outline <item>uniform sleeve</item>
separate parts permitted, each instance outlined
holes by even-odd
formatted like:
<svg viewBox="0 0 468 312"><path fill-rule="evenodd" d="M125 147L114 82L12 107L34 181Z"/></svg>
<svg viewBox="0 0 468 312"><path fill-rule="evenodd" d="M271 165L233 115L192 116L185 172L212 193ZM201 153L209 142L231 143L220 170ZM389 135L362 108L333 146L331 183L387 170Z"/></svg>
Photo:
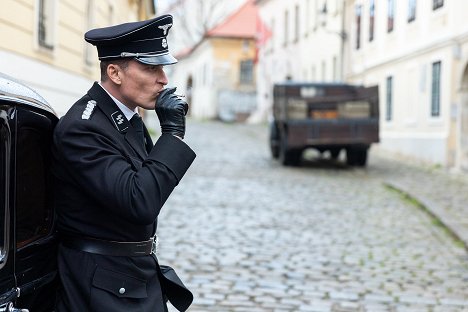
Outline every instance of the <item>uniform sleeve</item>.
<svg viewBox="0 0 468 312"><path fill-rule="evenodd" d="M130 155L126 155L122 150L120 141L105 133L103 129L92 123L78 121L71 126L67 127L61 127L54 132L54 152L55 158L74 182L82 189L87 196L91 196L110 212L119 214L133 223L145 225L150 224L155 220L166 200L192 163L196 154L182 141L169 135L162 135L148 156L138 169L134 165Z"/></svg>

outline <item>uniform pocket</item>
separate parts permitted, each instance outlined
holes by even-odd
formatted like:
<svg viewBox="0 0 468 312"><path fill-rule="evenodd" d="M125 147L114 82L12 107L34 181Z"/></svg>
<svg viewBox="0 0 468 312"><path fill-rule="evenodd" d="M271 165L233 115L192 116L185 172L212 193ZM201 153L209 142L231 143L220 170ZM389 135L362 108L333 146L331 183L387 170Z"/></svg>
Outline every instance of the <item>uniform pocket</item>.
<svg viewBox="0 0 468 312"><path fill-rule="evenodd" d="M147 282L145 281L126 274L97 267L93 278L92 285L97 288L104 290L118 297L123 298L133 298L138 299L147 298Z"/></svg>

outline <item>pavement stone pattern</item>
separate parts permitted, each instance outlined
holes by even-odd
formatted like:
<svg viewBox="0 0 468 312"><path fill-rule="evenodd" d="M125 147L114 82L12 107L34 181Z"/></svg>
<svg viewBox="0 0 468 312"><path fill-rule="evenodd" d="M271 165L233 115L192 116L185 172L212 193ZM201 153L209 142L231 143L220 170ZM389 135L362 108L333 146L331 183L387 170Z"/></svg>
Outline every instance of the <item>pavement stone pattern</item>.
<svg viewBox="0 0 468 312"><path fill-rule="evenodd" d="M242 125L188 120L186 141L197 152L197 159L165 205L159 219L158 234L160 238L159 261L174 267L184 282L193 291L195 299L188 311L195 312L291 311L316 312L410 312L451 312L468 311L468 252L438 227L433 225L428 215L385 186L388 181L411 180L413 176L410 168L398 173L399 164L387 159L378 159L370 155L369 167L362 169L351 168L339 163L319 160L305 162L303 167L283 167L271 158L267 141L268 131L265 125ZM443 189L434 181L429 181L436 186L443 196ZM468 194L463 184L461 189L452 190ZM415 186L421 184L420 176L416 176Z"/></svg>
<svg viewBox="0 0 468 312"><path fill-rule="evenodd" d="M403 163L399 162L397 167L386 159L382 160L389 162L388 168L392 168L392 170L386 174L386 183L391 186L402 191L421 202L436 217L451 230L456 237L463 242L468 251L468 175L460 173L449 173L445 170L434 166L417 166L412 163Z"/></svg>

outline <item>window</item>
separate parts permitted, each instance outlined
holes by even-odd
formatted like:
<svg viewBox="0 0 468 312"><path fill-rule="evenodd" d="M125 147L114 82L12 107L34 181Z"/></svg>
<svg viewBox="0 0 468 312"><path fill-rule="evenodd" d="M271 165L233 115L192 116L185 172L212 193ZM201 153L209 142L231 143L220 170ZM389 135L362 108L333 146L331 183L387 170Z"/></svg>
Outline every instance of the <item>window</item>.
<svg viewBox="0 0 468 312"><path fill-rule="evenodd" d="M387 121L393 120L392 119L392 113L393 87L393 79L391 76L386 78L386 110L385 117Z"/></svg>
<svg viewBox="0 0 468 312"><path fill-rule="evenodd" d="M38 0L38 42L39 46L52 50L54 47L54 0Z"/></svg>
<svg viewBox="0 0 468 312"><path fill-rule="evenodd" d="M284 46L287 46L289 38L288 39L289 27L289 12L287 11L285 11L284 18L284 43L283 41Z"/></svg>
<svg viewBox="0 0 468 312"><path fill-rule="evenodd" d="M409 0L408 3L408 22L411 22L415 20L416 16L416 0Z"/></svg>
<svg viewBox="0 0 468 312"><path fill-rule="evenodd" d="M432 77L431 98L431 116L435 117L440 115L440 87L441 67L441 63L440 61L432 64Z"/></svg>
<svg viewBox="0 0 468 312"><path fill-rule="evenodd" d="M395 19L394 12L394 0L388 0L388 4L387 19L387 32L392 32L394 28L394 17Z"/></svg>
<svg viewBox="0 0 468 312"><path fill-rule="evenodd" d="M17 248L21 248L38 239L46 235L50 232L53 218L53 212L46 189L50 182L49 176L50 150L50 140L53 127L51 121L46 117L40 114L35 113L25 109L17 109L18 122L16 133L17 144L16 145L16 218L16 242Z"/></svg>
<svg viewBox="0 0 468 312"><path fill-rule="evenodd" d="M295 37L294 41L297 42L299 40L300 32L300 16L299 7L297 4L295 7Z"/></svg>
<svg viewBox="0 0 468 312"><path fill-rule="evenodd" d="M241 61L240 66L240 83L243 84L252 84L253 82L253 67L254 65L253 60L244 60L246 61Z"/></svg>
<svg viewBox="0 0 468 312"><path fill-rule="evenodd" d="M374 37L375 21L375 0L370 0L369 15L369 41L373 41Z"/></svg>
<svg viewBox="0 0 468 312"><path fill-rule="evenodd" d="M357 5L356 8L355 15L356 13L356 49L360 49L360 43L361 25L362 7L361 5Z"/></svg>
<svg viewBox="0 0 468 312"><path fill-rule="evenodd" d="M93 12L95 11L94 8L94 0L88 0L86 15L87 21L86 29L90 29L93 28L94 24L94 16ZM85 53L84 51L85 64L91 66L94 62L94 53L93 55L94 50L93 46L90 44L85 44Z"/></svg>
<svg viewBox="0 0 468 312"><path fill-rule="evenodd" d="M444 0L433 0L433 10L439 9L439 8L443 7L444 3Z"/></svg>

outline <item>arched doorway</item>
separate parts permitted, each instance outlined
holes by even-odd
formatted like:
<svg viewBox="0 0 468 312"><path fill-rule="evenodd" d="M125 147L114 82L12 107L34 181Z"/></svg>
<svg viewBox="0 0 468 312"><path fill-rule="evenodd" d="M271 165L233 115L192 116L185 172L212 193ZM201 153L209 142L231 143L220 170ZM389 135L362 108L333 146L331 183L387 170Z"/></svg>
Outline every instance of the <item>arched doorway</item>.
<svg viewBox="0 0 468 312"><path fill-rule="evenodd" d="M462 170L468 172L468 63L465 68L463 76L462 81L460 96L461 103L460 108L461 106L460 124L461 122L460 129L460 166Z"/></svg>

